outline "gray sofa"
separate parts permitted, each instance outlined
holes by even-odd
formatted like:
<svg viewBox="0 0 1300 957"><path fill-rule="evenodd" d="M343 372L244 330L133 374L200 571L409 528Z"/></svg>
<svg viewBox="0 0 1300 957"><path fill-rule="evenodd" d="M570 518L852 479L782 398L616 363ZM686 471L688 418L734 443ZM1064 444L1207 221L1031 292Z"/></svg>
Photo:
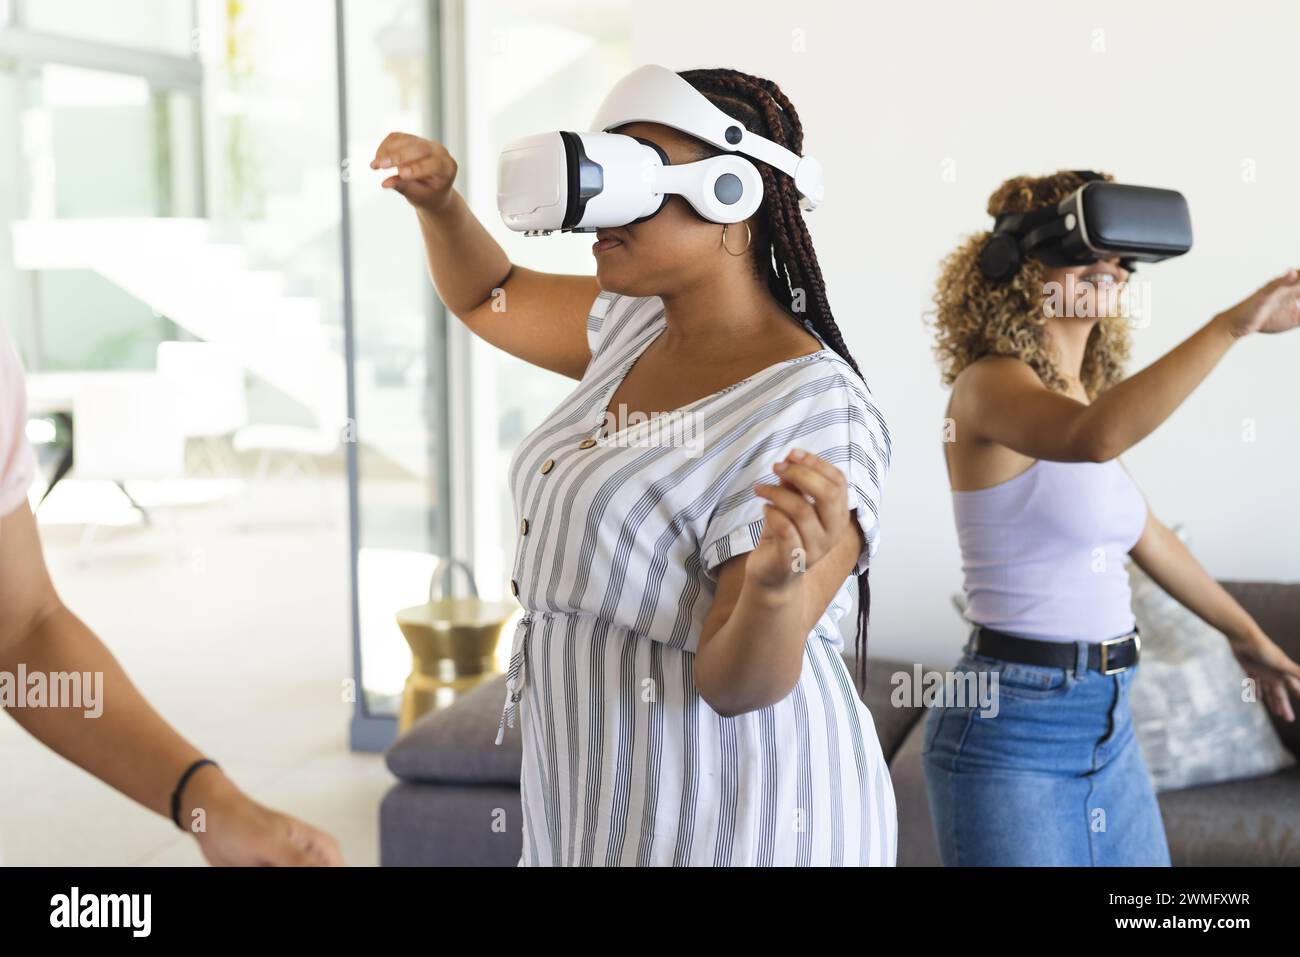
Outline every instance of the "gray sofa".
<svg viewBox="0 0 1300 957"><path fill-rule="evenodd" d="M521 752L518 728L509 731L501 747L494 743L504 692L503 677L484 684L451 707L423 718L387 752L388 767L398 780L380 805L381 863L386 866L515 865L521 850L519 781ZM1295 767L1268 777L1222 783L1159 795L1174 865L1300 865L1300 768ZM923 707L894 707L890 701L890 675L913 669L913 663L873 657L863 697L874 718L882 748L890 764L899 817L898 865L935 865L939 864L921 766ZM1300 659L1300 584L1223 582L1291 657ZM1274 717L1274 724L1288 750L1300 757L1300 722L1289 726Z"/></svg>

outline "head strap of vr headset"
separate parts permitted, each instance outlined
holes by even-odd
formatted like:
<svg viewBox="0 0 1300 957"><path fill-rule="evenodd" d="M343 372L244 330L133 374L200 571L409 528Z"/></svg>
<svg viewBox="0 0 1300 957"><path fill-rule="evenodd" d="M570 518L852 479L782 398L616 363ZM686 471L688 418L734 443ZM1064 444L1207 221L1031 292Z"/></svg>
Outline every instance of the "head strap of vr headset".
<svg viewBox="0 0 1300 957"><path fill-rule="evenodd" d="M996 217L993 231L995 235L999 233L1014 233L1020 235L1027 246L1048 237L1037 232L1050 224L1060 203L1052 203L1023 213L1005 213ZM1082 179L1085 183L1104 180L1100 174L1089 170L1073 170L1072 174ZM1032 235L1034 242L1029 242Z"/></svg>
<svg viewBox="0 0 1300 957"><path fill-rule="evenodd" d="M593 122L593 129L602 133L631 122L653 122L681 131L724 151L737 153L767 164L791 177L807 208L812 209L822 202L824 190L822 168L816 159L810 156L800 157L787 148L748 130L716 106L679 75L661 66L646 64L626 76L615 85L601 105Z"/></svg>
<svg viewBox="0 0 1300 957"><path fill-rule="evenodd" d="M1056 215L1060 203L1052 203L1021 213L1005 213L996 217L992 235L1010 234L1018 238L1022 254L1027 254L1041 244L1065 235L1068 231L1064 220ZM1098 173L1087 170L1070 171L1086 183L1104 179Z"/></svg>

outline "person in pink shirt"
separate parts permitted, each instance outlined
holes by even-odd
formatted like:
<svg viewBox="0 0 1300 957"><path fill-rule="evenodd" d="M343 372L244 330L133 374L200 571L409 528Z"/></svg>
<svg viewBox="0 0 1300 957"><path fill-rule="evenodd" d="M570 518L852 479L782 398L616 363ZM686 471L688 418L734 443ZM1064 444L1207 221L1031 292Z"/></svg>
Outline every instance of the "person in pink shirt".
<svg viewBox="0 0 1300 957"><path fill-rule="evenodd" d="M206 860L214 865L341 865L340 848L331 836L303 822L260 805L238 789L222 770L182 737L145 700L98 637L62 603L48 575L27 494L36 470L36 458L25 436L26 403L24 373L8 333L0 325L0 682L7 682L12 694L17 676L51 677L76 673L102 675L97 716L75 707L10 706L0 697L0 706L42 743L147 808L172 818L178 827L194 835Z"/></svg>

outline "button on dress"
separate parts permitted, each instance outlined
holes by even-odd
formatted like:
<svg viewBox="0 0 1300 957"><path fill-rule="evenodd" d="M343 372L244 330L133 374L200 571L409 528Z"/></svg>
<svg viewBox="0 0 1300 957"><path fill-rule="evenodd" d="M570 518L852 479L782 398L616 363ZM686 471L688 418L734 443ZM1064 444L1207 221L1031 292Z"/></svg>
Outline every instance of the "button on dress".
<svg viewBox="0 0 1300 957"><path fill-rule="evenodd" d="M693 660L722 562L756 548L762 533L764 501L752 493L754 483L777 481L770 467L797 446L820 456L846 472L849 504L867 540L856 569L866 568L879 543L879 502L890 456L889 429L859 376L830 349L772 365L742 382L646 423L605 423L607 403L640 354L666 326L662 300L600 293L587 320L592 359L576 390L517 448L509 476L521 531L512 578L525 614L515 631L502 724L522 724L522 865L893 865L896 854L896 814L892 785L871 718L844 663L838 622L852 606L856 580L848 578L806 641L801 675L791 693L773 705L734 717L720 716L700 697L693 680Z"/></svg>

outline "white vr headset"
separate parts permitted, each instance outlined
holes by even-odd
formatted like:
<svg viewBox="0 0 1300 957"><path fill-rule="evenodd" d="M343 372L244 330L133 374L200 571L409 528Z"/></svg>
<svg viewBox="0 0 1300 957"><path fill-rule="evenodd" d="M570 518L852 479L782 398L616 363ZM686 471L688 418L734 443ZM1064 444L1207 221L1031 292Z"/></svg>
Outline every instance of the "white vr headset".
<svg viewBox="0 0 1300 957"><path fill-rule="evenodd" d="M656 215L671 195L681 195L702 218L722 225L739 222L754 214L762 200L764 183L752 160L758 160L792 177L805 209L815 209L823 197L822 167L814 157L800 157L781 145L749 131L717 107L679 75L661 66L645 65L618 81L597 112L591 132L548 132L513 141L501 154L498 170L498 207L508 228L536 236L557 231L587 232L639 222ZM726 152L702 161L672 165L660 148L642 139L607 131L632 122L652 122L676 129Z"/></svg>

